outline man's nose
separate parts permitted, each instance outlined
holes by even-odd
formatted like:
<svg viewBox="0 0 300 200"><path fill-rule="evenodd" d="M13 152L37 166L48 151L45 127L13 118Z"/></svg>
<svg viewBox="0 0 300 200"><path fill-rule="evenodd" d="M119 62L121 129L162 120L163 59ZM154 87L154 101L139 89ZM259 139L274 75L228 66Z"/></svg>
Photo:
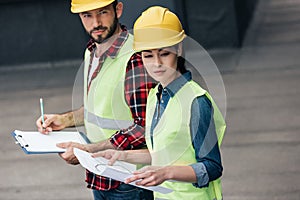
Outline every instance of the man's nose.
<svg viewBox="0 0 300 200"><path fill-rule="evenodd" d="M93 16L92 23L93 27L96 28L100 26L102 24L101 21L97 15L95 16Z"/></svg>

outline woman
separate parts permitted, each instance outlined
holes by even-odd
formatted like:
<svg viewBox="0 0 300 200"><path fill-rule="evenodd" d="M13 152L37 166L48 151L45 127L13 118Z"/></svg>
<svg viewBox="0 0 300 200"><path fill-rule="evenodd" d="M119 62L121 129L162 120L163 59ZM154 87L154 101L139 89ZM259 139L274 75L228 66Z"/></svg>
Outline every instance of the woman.
<svg viewBox="0 0 300 200"><path fill-rule="evenodd" d="M146 140L148 149L123 151L109 150L93 154L94 157L102 156L110 160L110 164L118 160L136 163L152 164L135 172L133 176L127 179L126 183L137 181L136 185L148 186L161 185L174 191L168 194L155 193L155 198L164 199L202 199L206 200L222 199L220 179L223 170L219 148L225 129L225 124L221 114L210 95L191 79L191 73L186 70L182 53L182 42L185 37L184 31L177 16L166 8L155 6L146 10L136 21L134 27L134 50L140 51L144 65L149 74L159 83L157 87L151 90L147 100L146 121Z"/></svg>

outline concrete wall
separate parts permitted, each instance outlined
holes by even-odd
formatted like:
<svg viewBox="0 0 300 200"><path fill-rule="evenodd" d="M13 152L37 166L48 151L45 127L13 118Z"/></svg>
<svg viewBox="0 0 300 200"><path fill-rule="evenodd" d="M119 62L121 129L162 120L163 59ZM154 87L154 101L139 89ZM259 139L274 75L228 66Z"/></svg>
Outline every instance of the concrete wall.
<svg viewBox="0 0 300 200"><path fill-rule="evenodd" d="M49 1L39 0L0 0L0 61L0 67L2 66L40 62L53 62L76 59L82 59L83 51L88 38L77 15L70 12L70 0L53 0ZM143 10L152 5L159 5L167 7L178 15L182 22L187 34L197 41L203 46L208 49L215 48L231 48L239 47L248 24L255 4L257 0L229 0L225 1L213 0L209 1L203 0L170 0L166 1L156 0L145 0L141 1L133 0L123 0L124 6L124 14L120 21L129 28L131 28L135 20Z"/></svg>

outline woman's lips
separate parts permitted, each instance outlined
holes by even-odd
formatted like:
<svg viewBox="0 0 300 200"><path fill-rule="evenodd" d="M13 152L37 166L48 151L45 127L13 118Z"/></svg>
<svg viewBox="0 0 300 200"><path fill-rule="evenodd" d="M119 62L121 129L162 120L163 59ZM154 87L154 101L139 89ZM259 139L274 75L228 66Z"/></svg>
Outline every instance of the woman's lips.
<svg viewBox="0 0 300 200"><path fill-rule="evenodd" d="M160 74L164 73L166 71L164 70L158 70L154 71L154 73L159 75Z"/></svg>

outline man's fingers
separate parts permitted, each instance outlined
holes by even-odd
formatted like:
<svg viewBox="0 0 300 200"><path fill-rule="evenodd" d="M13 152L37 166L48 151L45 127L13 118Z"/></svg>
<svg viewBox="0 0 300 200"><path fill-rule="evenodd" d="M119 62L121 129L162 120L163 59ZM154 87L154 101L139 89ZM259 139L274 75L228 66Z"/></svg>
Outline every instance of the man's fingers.
<svg viewBox="0 0 300 200"><path fill-rule="evenodd" d="M62 147L60 148L66 147L66 152L62 153L59 153L59 156L63 159L69 164L75 165L79 164L79 162L77 158L74 154L73 152L73 148L69 148L72 146L72 143L70 142L66 143L58 143L57 146ZM68 146L70 147L67 147Z"/></svg>
<svg viewBox="0 0 300 200"><path fill-rule="evenodd" d="M46 134L48 134L54 130L50 127L46 127L48 128L42 128L44 129Z"/></svg>
<svg viewBox="0 0 300 200"><path fill-rule="evenodd" d="M44 122L42 125L43 128L46 128L51 125L52 122L53 124L54 118L49 117L51 118L49 118L45 117Z"/></svg>
<svg viewBox="0 0 300 200"><path fill-rule="evenodd" d="M98 157L104 157L105 156L105 152L103 151L98 151L100 152L93 153L91 156L95 158Z"/></svg>
<svg viewBox="0 0 300 200"><path fill-rule="evenodd" d="M57 143L56 146L61 148L65 148L63 149L70 147L70 142L65 142L61 143Z"/></svg>
<svg viewBox="0 0 300 200"><path fill-rule="evenodd" d="M51 126L50 126L53 121L53 119L47 117L47 115L44 116L45 122L46 123L42 123L42 117L39 117L37 121L36 120L36 125L38 129L39 132L45 134L49 134L53 130Z"/></svg>
<svg viewBox="0 0 300 200"><path fill-rule="evenodd" d="M42 123L41 117L36 121L36 125L38 129L38 130L40 133L47 134L47 133L46 129L43 128Z"/></svg>

